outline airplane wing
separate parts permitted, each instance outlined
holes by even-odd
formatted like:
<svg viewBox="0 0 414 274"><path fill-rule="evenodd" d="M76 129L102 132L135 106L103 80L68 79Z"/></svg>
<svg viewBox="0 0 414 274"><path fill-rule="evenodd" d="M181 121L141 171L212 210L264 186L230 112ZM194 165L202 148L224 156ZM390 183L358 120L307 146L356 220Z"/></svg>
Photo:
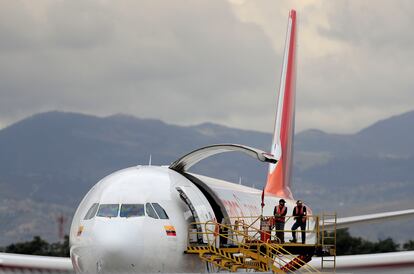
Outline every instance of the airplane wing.
<svg viewBox="0 0 414 274"><path fill-rule="evenodd" d="M411 270L411 271L406 273L412 273L414 265L414 251L402 251L398 252L393 252L373 254L355 255L345 255L336 257L336 266L337 270L353 270L352 273L367 273L366 271L369 269L375 269L376 271L371 273L401 273L400 271L403 269L407 269ZM314 257L310 263L314 268L320 268L321 264L321 257ZM356 270L362 270L365 272L360 272Z"/></svg>
<svg viewBox="0 0 414 274"><path fill-rule="evenodd" d="M407 217L414 215L414 209L410 209L406 210L387 212L379 213L363 215L347 217L337 218L336 225L336 229L345 228L355 224L364 223L368 223L386 220ZM324 228L328 229L332 229L334 225L334 220L325 220ZM322 221L321 224L322 226Z"/></svg>
<svg viewBox="0 0 414 274"><path fill-rule="evenodd" d="M0 273L2 273L2 270L21 271L43 271L64 273L65 272L74 272L70 258L52 257L46 256L30 255L16 254L4 253L0 253Z"/></svg>

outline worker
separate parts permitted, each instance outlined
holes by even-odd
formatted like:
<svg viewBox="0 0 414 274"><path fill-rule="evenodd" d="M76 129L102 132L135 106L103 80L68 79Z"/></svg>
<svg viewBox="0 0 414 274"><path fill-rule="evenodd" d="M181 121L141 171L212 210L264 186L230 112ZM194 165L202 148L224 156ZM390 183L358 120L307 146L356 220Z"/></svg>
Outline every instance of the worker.
<svg viewBox="0 0 414 274"><path fill-rule="evenodd" d="M285 221L285 217L287 213L287 207L285 207L285 203L287 202L283 199L279 199L279 204L275 206L273 214L274 216L276 231L276 236L280 243L284 244L284 233Z"/></svg>
<svg viewBox="0 0 414 274"><path fill-rule="evenodd" d="M307 214L306 210L306 206L304 206L302 201L298 200L296 204L298 205L293 209L293 214L295 221L291 229L292 230L292 234L293 240L292 238L291 242L295 243L297 242L296 233L295 229L296 231L300 226L302 233L302 244L305 244L306 238L306 231L305 233L306 227L306 214Z"/></svg>

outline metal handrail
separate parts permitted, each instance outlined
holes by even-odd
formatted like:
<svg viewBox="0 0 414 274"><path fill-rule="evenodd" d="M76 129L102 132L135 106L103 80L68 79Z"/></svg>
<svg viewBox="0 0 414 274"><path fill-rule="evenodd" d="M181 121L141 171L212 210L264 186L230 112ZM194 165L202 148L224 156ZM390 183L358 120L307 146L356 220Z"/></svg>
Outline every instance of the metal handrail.
<svg viewBox="0 0 414 274"><path fill-rule="evenodd" d="M257 231L264 233L260 228L260 222L256 222L262 219L270 220L275 217L273 216L243 216L241 217L237 216L235 217L230 217L223 219L222 223L236 224L236 221L243 221L250 218L254 218L255 220L246 227L244 228L247 229L252 227ZM315 238L317 239L317 244L319 244L320 243L317 231L318 231L319 227L319 216L317 215L309 215L305 217L307 220L307 229L300 232L311 233L315 234ZM286 229L282 230L274 230L273 228L273 231L280 232L294 232L298 230L290 230ZM286 215L285 217L286 219L286 223L290 218L294 218L297 216L290 215ZM310 224L311 224L311 220L314 222L315 226L313 229L309 228ZM270 236L271 236L271 233L265 233L266 234ZM252 236L256 236L258 235L254 235Z"/></svg>

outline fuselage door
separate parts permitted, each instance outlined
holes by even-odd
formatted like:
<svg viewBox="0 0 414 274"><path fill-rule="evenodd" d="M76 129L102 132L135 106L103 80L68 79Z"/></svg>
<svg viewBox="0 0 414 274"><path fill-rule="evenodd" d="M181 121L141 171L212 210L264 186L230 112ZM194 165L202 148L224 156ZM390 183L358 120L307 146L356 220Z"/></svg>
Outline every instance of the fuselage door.
<svg viewBox="0 0 414 274"><path fill-rule="evenodd" d="M208 231L206 231L206 224L207 222L215 220L214 212L205 196L195 187L180 186L182 187L176 187L181 199L186 203L193 217L193 222L195 222L193 229L197 231L196 238L197 242L202 243L207 243L208 240L206 232L211 232L214 228L214 224L207 225ZM210 240L215 236L211 235Z"/></svg>

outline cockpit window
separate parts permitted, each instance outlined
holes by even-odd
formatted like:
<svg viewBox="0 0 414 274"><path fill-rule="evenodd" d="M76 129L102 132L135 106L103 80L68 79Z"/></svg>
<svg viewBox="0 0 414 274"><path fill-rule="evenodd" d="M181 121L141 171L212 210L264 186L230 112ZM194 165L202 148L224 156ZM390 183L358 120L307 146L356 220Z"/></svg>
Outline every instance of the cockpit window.
<svg viewBox="0 0 414 274"><path fill-rule="evenodd" d="M119 204L101 204L98 211L97 216L102 217L117 217L118 215L119 208Z"/></svg>
<svg viewBox="0 0 414 274"><path fill-rule="evenodd" d="M156 212L160 218L161 219L169 219L168 215L167 214L163 208L157 203L152 203L153 206Z"/></svg>
<svg viewBox="0 0 414 274"><path fill-rule="evenodd" d="M146 212L149 217L156 219L158 219L158 217L155 211L151 205L150 203L146 203Z"/></svg>
<svg viewBox="0 0 414 274"><path fill-rule="evenodd" d="M94 203L90 208L86 214L84 218L84 220L88 220L93 218L95 216L98 209L99 205L98 203Z"/></svg>
<svg viewBox="0 0 414 274"><path fill-rule="evenodd" d="M120 217L130 217L145 216L144 204L122 204L121 207L120 213Z"/></svg>

